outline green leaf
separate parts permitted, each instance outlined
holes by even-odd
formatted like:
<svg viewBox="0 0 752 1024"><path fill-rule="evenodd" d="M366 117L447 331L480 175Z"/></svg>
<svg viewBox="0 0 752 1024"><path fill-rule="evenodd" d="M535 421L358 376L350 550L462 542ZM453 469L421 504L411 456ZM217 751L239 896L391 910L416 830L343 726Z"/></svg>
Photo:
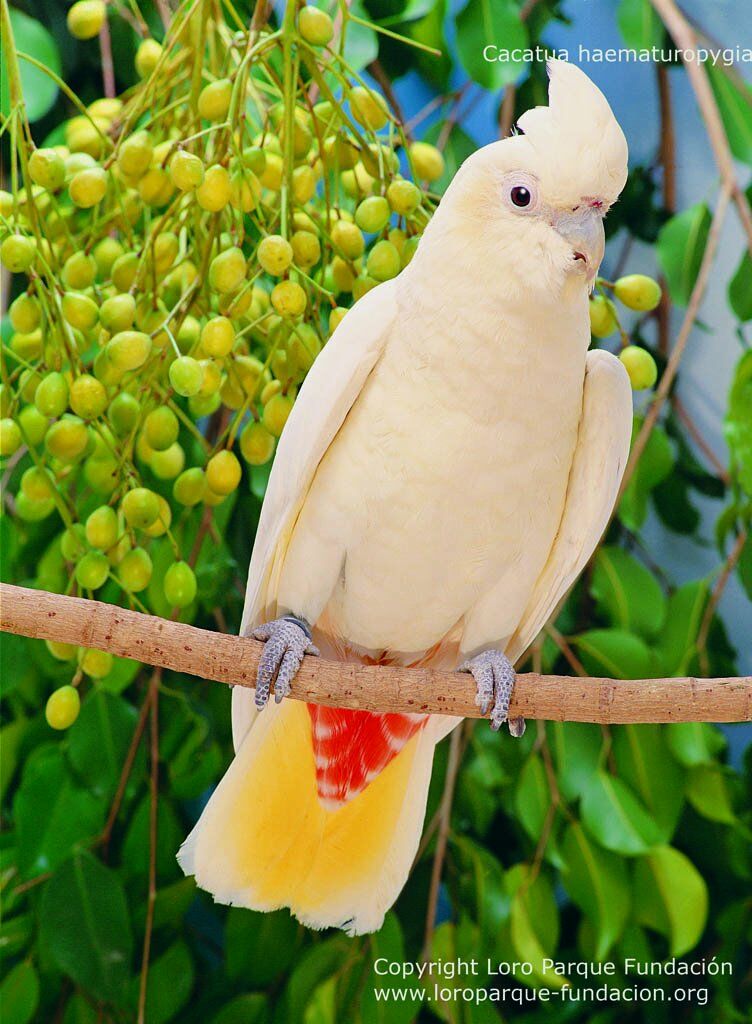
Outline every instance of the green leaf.
<svg viewBox="0 0 752 1024"><path fill-rule="evenodd" d="M85 851L78 851L60 866L46 885L42 898L40 918L41 934L52 960L58 968L98 999L119 1002L124 996L129 977L133 942L124 889L118 875Z"/></svg>
<svg viewBox="0 0 752 1024"><path fill-rule="evenodd" d="M737 574L742 585L748 597L752 600L752 534L749 534L742 548L741 554L737 563Z"/></svg>
<svg viewBox="0 0 752 1024"><path fill-rule="evenodd" d="M87 791L78 787L71 778L59 746L48 746L39 750L35 756L27 761L21 785L14 800L14 817L17 825L19 866L22 877L27 879L55 868L70 854L72 848L100 832L104 822L105 807Z"/></svg>
<svg viewBox="0 0 752 1024"><path fill-rule="evenodd" d="M668 937L671 956L678 957L692 949L701 937L707 919L708 895L705 881L685 855L670 846L661 846L637 861L635 867L633 913L638 922Z"/></svg>
<svg viewBox="0 0 752 1024"><path fill-rule="evenodd" d="M18 762L18 756L20 745L28 726L28 722L26 718L21 717L0 728L0 798L1 800L15 773Z"/></svg>
<svg viewBox="0 0 752 1024"><path fill-rule="evenodd" d="M752 258L747 250L745 251L737 269L729 285L728 294L729 302L734 313L740 321L745 322L752 320Z"/></svg>
<svg viewBox="0 0 752 1024"><path fill-rule="evenodd" d="M95 794L109 800L114 796L128 749L132 740L137 717L137 711L123 699L101 690L97 687L91 691L84 701L78 718L68 733L68 753L73 766ZM138 777L138 771L134 777L134 784Z"/></svg>
<svg viewBox="0 0 752 1024"><path fill-rule="evenodd" d="M592 842L579 824L575 823L568 828L563 840L562 848L565 864L562 881L571 898L587 916L595 929L595 958L601 961L621 935L629 914L630 893L626 867L623 859L602 849Z"/></svg>
<svg viewBox="0 0 752 1024"><path fill-rule="evenodd" d="M157 816L156 870L158 879L170 878L178 873L176 855L184 837L184 831L170 802L161 796L158 801ZM122 850L122 863L127 866L130 873L143 876L147 875L149 867L150 831L150 796L146 794L139 804L134 813L126 834Z"/></svg>
<svg viewBox="0 0 752 1024"><path fill-rule="evenodd" d="M710 211L706 203L700 203L674 216L664 225L659 233L657 245L657 257L667 280L672 299L679 306L686 306L697 278L708 237L711 220Z"/></svg>
<svg viewBox="0 0 752 1024"><path fill-rule="evenodd" d="M621 33L627 45L637 50L650 49L660 46L663 42L664 32L662 23L651 4L649 0L620 0L617 12L617 22Z"/></svg>
<svg viewBox="0 0 752 1024"><path fill-rule="evenodd" d="M622 548L604 545L597 553L591 583L591 594L595 598L599 612L609 620L610 624L649 639L661 631L666 612L666 601L658 582L648 569Z"/></svg>
<svg viewBox="0 0 752 1024"><path fill-rule="evenodd" d="M0 985L0 1005L2 1009L3 1020L10 1024L28 1024L34 1019L39 1000L39 979L33 966L27 962L22 962L15 965L6 975Z"/></svg>
<svg viewBox="0 0 752 1024"><path fill-rule="evenodd" d="M736 80L722 67L715 66L708 61L705 66L719 109L731 150L736 159L748 164L752 164L752 88L741 79Z"/></svg>
<svg viewBox="0 0 752 1024"><path fill-rule="evenodd" d="M146 985L145 1020L152 1024L166 1024L175 1017L188 1001L194 984L194 965L189 951L184 942L178 941L150 965ZM131 1003L135 1008L138 1002L140 978L136 977L131 981Z"/></svg>
<svg viewBox="0 0 752 1024"><path fill-rule="evenodd" d="M612 751L618 775L640 798L660 830L660 841L666 843L673 836L684 802L684 773L671 756L663 727L656 725L624 725L612 730Z"/></svg>
<svg viewBox="0 0 752 1024"><path fill-rule="evenodd" d="M666 675L679 676L688 674L689 664L696 652L697 639L708 597L708 586L706 580L688 582L677 589L669 598L665 626L656 644L656 648L663 671Z"/></svg>
<svg viewBox="0 0 752 1024"><path fill-rule="evenodd" d="M257 993L250 993L237 997L223 1007L212 1019L212 1024L266 1024L268 1004L265 996Z"/></svg>
<svg viewBox="0 0 752 1024"><path fill-rule="evenodd" d="M60 54L54 38L40 22L17 9L10 8L10 17L16 49L36 59L45 67L59 76L61 72ZM48 75L27 61L19 59L21 89L29 121L33 123L45 115L54 104L58 94L58 87ZM3 117L7 117L10 111L10 99L8 75L2 74L0 86L0 107Z"/></svg>
<svg viewBox="0 0 752 1024"><path fill-rule="evenodd" d="M623 496L618 512L620 519L631 531L638 531L644 523L647 513L648 499L652 490L670 474L675 462L674 452L668 437L662 427L656 425L651 432L636 468ZM636 418L633 433L633 441L642 423Z"/></svg>
<svg viewBox="0 0 752 1024"><path fill-rule="evenodd" d="M68 1002L63 1020L63 1024L101 1024L99 1012L92 1003L87 1002L85 998L79 993L74 993Z"/></svg>
<svg viewBox="0 0 752 1024"><path fill-rule="evenodd" d="M412 996L403 1001L394 999L386 1001L376 1000L375 989L387 987L383 982L389 982L389 978L384 978L376 972L375 963L380 960L392 963L401 963L405 961L405 953L402 932L398 919L393 912L389 912L381 929L371 937L371 953L372 965L365 983L360 1003L360 1024L408 1024L415 1019L423 1000Z"/></svg>
<svg viewBox="0 0 752 1024"><path fill-rule="evenodd" d="M642 640L630 633L616 629L593 629L573 637L571 642L576 646L582 663L590 675L624 679L636 679L650 677L651 661L650 651Z"/></svg>
<svg viewBox="0 0 752 1024"><path fill-rule="evenodd" d="M256 989L266 989L286 975L298 956L300 928L287 910L262 913L232 908L228 913L225 935L225 967L228 977ZM269 956L269 950L274 950L274 956Z"/></svg>
<svg viewBox="0 0 752 1024"><path fill-rule="evenodd" d="M740 484L748 495L752 495L752 350L745 353L737 365L729 396L728 408L724 425L724 432L731 452L734 465Z"/></svg>
<svg viewBox="0 0 752 1024"><path fill-rule="evenodd" d="M585 723L558 722L550 724L553 731L553 749L557 771L557 781L562 793L566 799L573 800L579 798L585 787L589 778L599 767L603 752L603 732L598 726Z"/></svg>
<svg viewBox="0 0 752 1024"><path fill-rule="evenodd" d="M317 989L335 974L339 970L349 951L349 940L341 933L308 949L298 961L287 983L284 995L284 1020L292 1022L303 1021L305 1012ZM264 957L272 957L277 955L278 951L275 947L265 947Z"/></svg>
<svg viewBox="0 0 752 1024"><path fill-rule="evenodd" d="M520 773L515 791L515 807L518 818L528 834L534 840L538 840L542 834L544 826L552 800L550 789L542 759L535 753L528 759Z"/></svg>
<svg viewBox="0 0 752 1024"><path fill-rule="evenodd" d="M583 822L591 836L605 848L627 856L634 856L645 852L660 842L660 831L649 813L625 783L604 771L598 771L591 778L583 793L581 808Z"/></svg>
<svg viewBox="0 0 752 1024"><path fill-rule="evenodd" d="M169 885L161 887L157 891L154 906L153 926L155 930L165 926L179 924L187 912L196 895L196 887L195 880L191 877L185 877ZM134 914L134 928L141 931L144 927L146 915L146 905L142 904Z"/></svg>
<svg viewBox="0 0 752 1024"><path fill-rule="evenodd" d="M506 883L511 900L510 915L510 932L514 950L520 962L532 965L533 975L515 975L518 980L529 984L541 981L551 988L561 988L568 983L564 976L544 970L543 960L551 957L558 944L559 934L559 915L551 883L543 873L531 878L529 865L516 865L507 872Z"/></svg>
<svg viewBox="0 0 752 1024"><path fill-rule="evenodd" d="M526 49L529 43L528 30L521 20L519 10L511 0L470 0L456 18L457 50L461 64L473 80L488 90L497 90L516 81L528 66L528 62L511 58L512 51ZM491 47L490 54L501 59L487 60L484 54L486 47Z"/></svg>
<svg viewBox="0 0 752 1024"><path fill-rule="evenodd" d="M0 926L0 957L4 959L16 955L24 950L30 941L32 936L34 920L31 914L23 914L9 919L6 914Z"/></svg>
<svg viewBox="0 0 752 1024"><path fill-rule="evenodd" d="M708 819L722 824L733 825L737 822L724 773L721 768L701 765L690 770L686 790L688 800L699 814Z"/></svg>
<svg viewBox="0 0 752 1024"><path fill-rule="evenodd" d="M667 726L665 732L668 744L672 754L681 765L691 768L703 765L713 765L717 763L717 757L725 745L724 737L717 728L707 723L689 723L675 723Z"/></svg>

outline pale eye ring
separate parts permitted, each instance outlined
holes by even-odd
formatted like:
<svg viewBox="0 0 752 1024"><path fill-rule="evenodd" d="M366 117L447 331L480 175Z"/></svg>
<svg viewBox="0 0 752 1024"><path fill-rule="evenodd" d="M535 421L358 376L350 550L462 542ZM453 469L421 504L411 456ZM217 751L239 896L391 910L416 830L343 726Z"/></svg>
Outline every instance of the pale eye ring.
<svg viewBox="0 0 752 1024"><path fill-rule="evenodd" d="M536 212L539 206L539 188L537 180L531 175L523 172L513 172L506 177L503 184L502 195L505 203L514 214L530 214Z"/></svg>

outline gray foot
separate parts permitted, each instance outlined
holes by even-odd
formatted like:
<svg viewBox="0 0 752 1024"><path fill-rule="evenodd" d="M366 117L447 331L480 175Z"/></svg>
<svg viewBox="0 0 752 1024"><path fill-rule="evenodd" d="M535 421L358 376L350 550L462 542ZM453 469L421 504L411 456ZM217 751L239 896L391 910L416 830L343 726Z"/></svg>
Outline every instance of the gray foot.
<svg viewBox="0 0 752 1024"><path fill-rule="evenodd" d="M521 718L508 719L509 706L516 677L512 665L503 653L497 650L489 650L481 653L463 663L458 670L473 675L477 686L476 703L485 716L491 706L491 728L497 732L503 723L507 722L510 734L516 737L521 737L525 730L525 720Z"/></svg>
<svg viewBox="0 0 752 1024"><path fill-rule="evenodd" d="M310 629L306 621L289 615L256 627L250 634L254 639L266 642L258 666L255 696L256 707L261 710L265 707L268 701L272 683L274 683L275 702L279 703L290 691L290 685L302 662L305 654L319 655L319 650L312 642Z"/></svg>

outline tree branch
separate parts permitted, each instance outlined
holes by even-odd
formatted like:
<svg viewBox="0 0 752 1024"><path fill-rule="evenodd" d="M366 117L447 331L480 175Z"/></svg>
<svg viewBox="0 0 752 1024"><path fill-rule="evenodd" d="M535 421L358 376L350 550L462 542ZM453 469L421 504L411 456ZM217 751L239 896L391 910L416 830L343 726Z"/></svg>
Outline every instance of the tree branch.
<svg viewBox="0 0 752 1024"><path fill-rule="evenodd" d="M732 153L717 103L705 68L697 59L697 34L674 0L650 0L653 6L671 35L678 49L694 53L694 59L684 61L684 66L695 94L705 125L715 160L722 182L733 198L747 238L747 246L752 254L752 212L747 198L736 177Z"/></svg>
<svg viewBox="0 0 752 1024"><path fill-rule="evenodd" d="M0 583L0 631L94 648L156 666L228 684L253 688L256 669L263 645L248 638L226 635L132 611L98 601L70 597ZM752 676L705 679L692 677L626 681L603 678L583 678L519 674L510 709L510 717L610 724L622 723L699 721L706 722L752 721ZM292 685L291 698L318 704L380 712L432 713L473 718L483 717L475 703L475 685L470 675L435 670L331 662L307 656Z"/></svg>

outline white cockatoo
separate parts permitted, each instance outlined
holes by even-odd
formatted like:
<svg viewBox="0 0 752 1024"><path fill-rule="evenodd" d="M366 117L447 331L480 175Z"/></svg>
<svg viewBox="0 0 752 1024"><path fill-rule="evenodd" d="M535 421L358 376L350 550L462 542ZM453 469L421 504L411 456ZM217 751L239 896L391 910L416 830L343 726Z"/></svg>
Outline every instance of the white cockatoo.
<svg viewBox="0 0 752 1024"><path fill-rule="evenodd" d="M475 152L456 173L411 262L397 277L365 294L345 317L308 374L281 439L266 495L250 567L242 631L265 641L255 693L239 686L233 691L234 760L179 854L181 866L219 901L258 910L286 907L311 928L338 926L355 935L377 929L406 881L420 838L435 746L459 721L439 715L375 714L282 700L306 652L341 660L465 670L476 678L479 700L497 728L506 717L517 662L589 559L612 513L628 453L632 418L630 382L619 360L604 351L590 351L588 296L604 252L603 218L626 184L626 140L604 96L578 67L554 60L550 65L549 105L525 112L516 135ZM272 681L276 700L266 706Z"/></svg>

